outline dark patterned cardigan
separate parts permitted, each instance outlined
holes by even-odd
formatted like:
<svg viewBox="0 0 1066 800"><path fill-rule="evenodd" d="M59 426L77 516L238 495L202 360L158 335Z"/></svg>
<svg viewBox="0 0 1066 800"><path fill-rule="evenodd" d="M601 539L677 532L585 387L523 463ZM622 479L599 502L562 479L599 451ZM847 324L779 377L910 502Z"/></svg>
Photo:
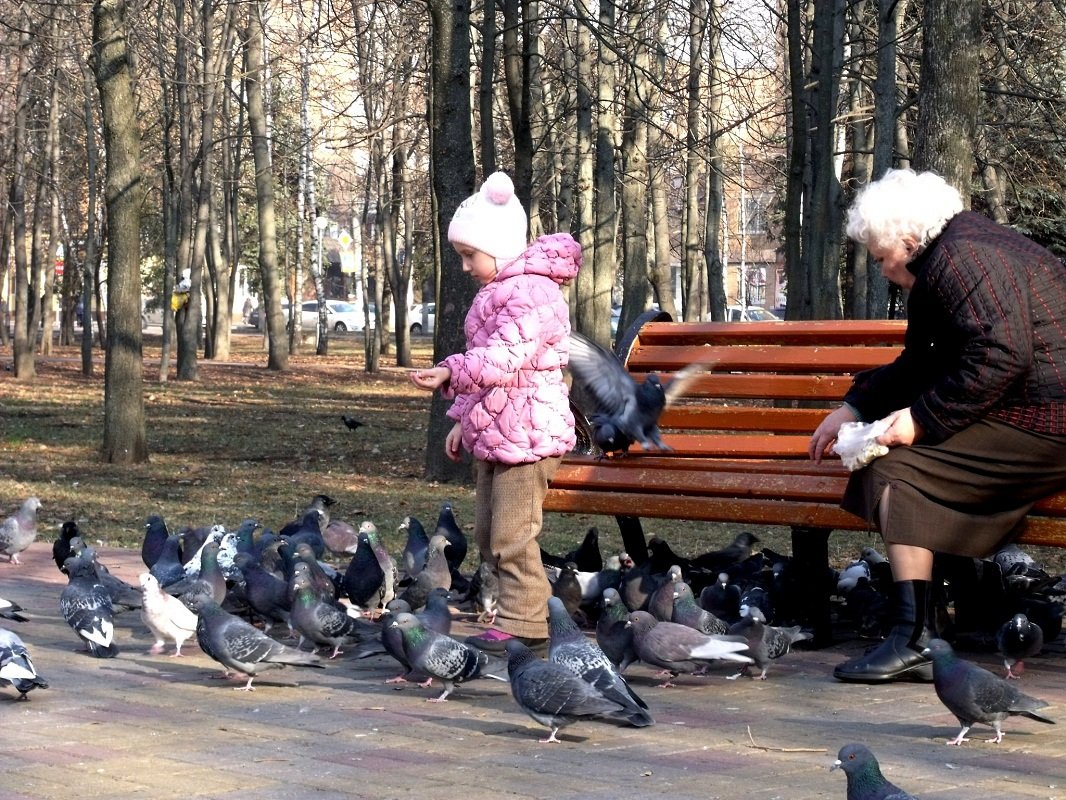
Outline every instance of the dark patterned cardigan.
<svg viewBox="0 0 1066 800"><path fill-rule="evenodd" d="M1066 435L1066 265L1051 253L1020 234L977 213L964 211L952 218L942 232L908 267L916 279L908 298L908 322L904 351L893 363L858 374L845 399L866 421L877 419L907 406L925 433L924 442L939 442L985 416L1031 431Z"/></svg>

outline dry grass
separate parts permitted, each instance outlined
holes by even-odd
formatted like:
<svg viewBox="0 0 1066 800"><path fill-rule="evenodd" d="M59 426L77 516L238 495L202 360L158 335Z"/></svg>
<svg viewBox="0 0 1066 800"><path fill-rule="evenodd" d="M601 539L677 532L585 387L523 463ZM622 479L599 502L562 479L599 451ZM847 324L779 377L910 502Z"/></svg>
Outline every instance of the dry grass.
<svg viewBox="0 0 1066 800"><path fill-rule="evenodd" d="M145 337L145 401L150 462L133 467L102 464L97 453L102 438L103 354L93 378L81 377L78 348L57 348L54 358L37 360L38 378L30 384L12 379L9 351L0 356L0 514L7 515L29 494L41 497L42 540L52 540L65 520L75 518L93 540L113 545L139 546L146 516L160 513L172 528L220 522L230 528L249 515L274 530L299 514L314 494L325 493L339 500L333 515L356 523L371 518L389 538L390 548L398 552L403 543L395 528L409 514L431 525L443 500L452 500L460 523L469 528L473 518L473 495L469 485L441 484L423 478L429 398L408 383L405 370L389 365L373 376L364 371L361 334L331 339L330 356L295 355L286 373L268 373L260 336L240 333L233 336L233 354L227 363L201 362L198 382L156 381L160 337ZM663 535L680 552L691 555L727 543L742 526L646 520L646 533ZM546 518L543 544L550 550L563 553L580 540L589 525L599 525L606 550L621 546L613 520L603 517L551 514ZM849 533L831 537L834 562L842 563L867 544L879 544L876 535ZM754 528L769 546L788 553L789 531L779 528ZM414 352L417 364L430 364L430 343L417 342ZM341 414L352 414L367 425L351 433L340 421Z"/></svg>

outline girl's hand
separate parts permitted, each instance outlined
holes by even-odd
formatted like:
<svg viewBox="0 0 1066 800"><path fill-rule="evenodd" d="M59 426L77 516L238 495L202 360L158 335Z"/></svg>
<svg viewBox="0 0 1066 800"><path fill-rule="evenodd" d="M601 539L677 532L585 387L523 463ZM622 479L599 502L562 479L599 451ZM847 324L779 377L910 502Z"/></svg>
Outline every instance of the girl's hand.
<svg viewBox="0 0 1066 800"><path fill-rule="evenodd" d="M432 391L446 383L450 380L451 374L451 370L447 367L433 367L433 368L421 370L416 370L408 374L410 379L415 386L425 390Z"/></svg>
<svg viewBox="0 0 1066 800"><path fill-rule="evenodd" d="M909 408L896 411L888 415L889 425L887 429L876 441L880 444L890 447L911 445L922 438L924 431L914 420Z"/></svg>
<svg viewBox="0 0 1066 800"><path fill-rule="evenodd" d="M445 452L448 458L455 462L461 461L462 439L462 431L461 424L456 423L447 435L445 443Z"/></svg>

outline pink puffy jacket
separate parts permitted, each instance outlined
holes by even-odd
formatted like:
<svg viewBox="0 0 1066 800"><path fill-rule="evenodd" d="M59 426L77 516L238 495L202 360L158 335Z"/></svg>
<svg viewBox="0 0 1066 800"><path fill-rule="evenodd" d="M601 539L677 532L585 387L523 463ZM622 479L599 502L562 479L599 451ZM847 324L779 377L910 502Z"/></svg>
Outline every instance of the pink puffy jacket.
<svg viewBox="0 0 1066 800"><path fill-rule="evenodd" d="M477 459L508 464L528 463L567 453L575 444L574 419L569 407L569 392L561 371L568 364L570 327L568 305L559 287L575 277L581 265L581 246L568 234L554 234L540 237L514 262L501 262L497 277L479 290L465 319L466 352L452 355L440 363L451 369L451 378L443 390L444 397L456 399L447 415L462 423L463 446Z"/></svg>

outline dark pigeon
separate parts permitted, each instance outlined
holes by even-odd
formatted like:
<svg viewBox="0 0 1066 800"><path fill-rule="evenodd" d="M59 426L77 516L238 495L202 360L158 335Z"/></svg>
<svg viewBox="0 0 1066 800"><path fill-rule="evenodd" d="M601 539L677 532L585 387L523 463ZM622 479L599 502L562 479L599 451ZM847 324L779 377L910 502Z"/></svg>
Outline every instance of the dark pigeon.
<svg viewBox="0 0 1066 800"><path fill-rule="evenodd" d="M402 632L404 653L412 668L442 681L445 689L439 697L426 699L430 702L445 702L458 684L481 677L489 677L506 681L506 664L476 647L430 630L414 614L402 613L397 615L390 624L398 628Z"/></svg>
<svg viewBox="0 0 1066 800"><path fill-rule="evenodd" d="M583 680L561 664L540 659L523 642L512 639L505 644L508 657L508 671L512 695L519 707L533 719L551 730L549 737L540 743L561 743L556 734L561 728L583 718L610 717L624 716L628 709L598 691L595 686Z"/></svg>
<svg viewBox="0 0 1066 800"><path fill-rule="evenodd" d="M364 427L364 423L348 415L342 415L341 418L343 423L349 431L354 431L360 427Z"/></svg>
<svg viewBox="0 0 1066 800"><path fill-rule="evenodd" d="M282 538L288 540L294 549L302 543L310 546L316 559L323 559L327 547L322 532L328 524L327 516L323 510L312 508L306 512L299 527L289 533L280 533Z"/></svg>
<svg viewBox="0 0 1066 800"><path fill-rule="evenodd" d="M171 584L163 588L169 593L176 596L182 596L187 593L207 591L217 603L221 603L225 600L227 591L227 584L218 561L219 549L218 541L208 539L200 549L199 568L194 577L187 577L183 580Z"/></svg>
<svg viewBox="0 0 1066 800"><path fill-rule="evenodd" d="M740 617L740 601L741 591L739 586L730 582L728 573L720 572L715 583L705 587L700 593L699 602L700 606L717 617L729 623L738 621Z"/></svg>
<svg viewBox="0 0 1066 800"><path fill-rule="evenodd" d="M0 685L7 681L17 690L19 700L28 699L27 694L35 688L48 688L48 682L37 673L25 645L19 637L11 631L0 628Z"/></svg>
<svg viewBox="0 0 1066 800"><path fill-rule="evenodd" d="M303 639L307 639L316 646L329 646L333 648L330 660L340 654L342 644L371 636L378 631L376 627L361 621L348 614L347 609L335 601L323 598L316 593L306 563L297 563L292 581L294 588L290 622Z"/></svg>
<svg viewBox="0 0 1066 800"><path fill-rule="evenodd" d="M345 594L352 603L360 608L368 609L386 604L391 598L380 602L385 592L386 574L369 533L376 530L372 523L364 522L360 527L357 548L343 576L342 585Z"/></svg>
<svg viewBox="0 0 1066 800"><path fill-rule="evenodd" d="M182 533L168 536L157 558L149 569L151 574L155 577L161 587L165 589L171 585L185 579L185 570L180 558L182 543Z"/></svg>
<svg viewBox="0 0 1066 800"><path fill-rule="evenodd" d="M1044 639L1041 627L1033 623L1023 614L1016 614L997 631L996 641L999 653L1003 656L1007 679L1018 679L1024 670L1024 660L1039 653L1043 647Z"/></svg>
<svg viewBox="0 0 1066 800"><path fill-rule="evenodd" d="M878 762L870 750L862 744L852 743L843 746L830 770L843 769L847 780L847 800L918 800L915 796L908 793L889 781L882 775Z"/></svg>
<svg viewBox="0 0 1066 800"><path fill-rule="evenodd" d="M158 515L150 515L145 522L145 530L141 548L141 558L147 569L151 569L158 559L169 536L169 531L162 517Z"/></svg>
<svg viewBox="0 0 1066 800"><path fill-rule="evenodd" d="M577 565L573 562L567 562L552 585L552 593L555 598L561 601L568 614L572 617L579 612L582 600L582 588L577 576Z"/></svg>
<svg viewBox="0 0 1066 800"><path fill-rule="evenodd" d="M58 569L62 572L64 563L72 554L70 543L73 538L80 536L80 530L75 520L68 520L62 524L60 535L53 544L52 549L52 555Z"/></svg>
<svg viewBox="0 0 1066 800"><path fill-rule="evenodd" d="M113 611L111 599L103 585L98 581L91 560L72 556L63 564L68 576L68 584L61 593L59 600L60 611L66 622L86 644L90 653L96 658L112 658L118 655L119 649L114 643Z"/></svg>
<svg viewBox="0 0 1066 800"><path fill-rule="evenodd" d="M647 449L651 446L661 450L668 449L661 437L658 422L663 410L681 395L692 380L708 368L703 365L691 365L679 371L665 385L657 374L648 374L639 385L626 370L617 356L581 334L574 332L570 338L570 370L595 403L595 408L588 416L593 428L593 440L606 454L625 453L634 442Z"/></svg>
<svg viewBox="0 0 1066 800"><path fill-rule="evenodd" d="M18 604L0 597L0 617L12 621L25 622L29 619L17 612L25 610Z"/></svg>
<svg viewBox="0 0 1066 800"><path fill-rule="evenodd" d="M289 599L288 584L265 569L248 553L238 553L234 560L243 575L245 586L245 599L252 611L270 625L280 622L290 627L291 600Z"/></svg>
<svg viewBox="0 0 1066 800"><path fill-rule="evenodd" d="M629 623L633 632L635 650L640 660L647 664L660 667L669 673L669 679L661 684L661 688L672 686L672 680L683 672L701 672L713 662L723 660L749 664L753 660L745 654L747 644L739 637L716 637L706 635L686 626L671 622L659 622L649 612L636 611L629 614Z"/></svg>
<svg viewBox="0 0 1066 800"><path fill-rule="evenodd" d="M691 586L683 581L677 581L673 586L673 610L672 621L693 628L707 635L720 635L729 633L729 623L697 605Z"/></svg>
<svg viewBox="0 0 1066 800"><path fill-rule="evenodd" d="M760 541L757 536L749 532L741 532L735 536L731 544L722 549L705 553L692 559L691 563L693 567L712 572L712 574L724 571L739 564L752 556L754 546Z"/></svg>
<svg viewBox="0 0 1066 800"><path fill-rule="evenodd" d="M548 599L549 613L549 660L562 666L592 686L605 698L618 704L625 713L617 715L636 727L643 727L654 724L647 705L630 687L621 674L599 646L584 635L574 622L572 617L559 599L554 597Z"/></svg>
<svg viewBox="0 0 1066 800"><path fill-rule="evenodd" d="M254 692L253 680L262 671L268 669L280 669L287 665L313 667L322 667L319 657L279 643L248 623L227 612L206 593L196 593L183 597L184 602L198 614L196 632L198 643L203 651L222 666L227 677L234 671L248 675L248 683L235 689Z"/></svg>
<svg viewBox="0 0 1066 800"><path fill-rule="evenodd" d="M413 516L406 516L399 527L400 531L407 530L407 536L402 556L402 567L406 575L413 579L424 568L428 554L429 538L421 522Z"/></svg>
<svg viewBox="0 0 1066 800"><path fill-rule="evenodd" d="M1056 724L1053 720L1037 712L1047 706L1047 702L1024 694L1007 681L978 666L957 657L950 644L941 639L933 639L923 653L932 658L935 691L938 697L956 717L962 726L960 733L947 744L960 745L967 740L965 736L975 722L992 726L996 733L995 738L986 741L999 744L1004 734L1000 726L1009 716L1024 716L1043 723Z"/></svg>
<svg viewBox="0 0 1066 800"><path fill-rule="evenodd" d="M468 539L459 526L454 516L452 503L444 502L441 507L436 526L434 535L442 535L447 541L447 547L445 552L449 566L452 570L460 570L468 551Z"/></svg>
<svg viewBox="0 0 1066 800"><path fill-rule="evenodd" d="M315 496L299 518L292 520L284 525L278 532L278 536L288 537L302 528L309 512L319 512L322 528L329 524L330 514L329 509L337 502L332 498L322 493Z"/></svg>
<svg viewBox="0 0 1066 800"><path fill-rule="evenodd" d="M593 526L589 528L584 538L579 546L562 556L557 556L549 553L541 548L541 554L542 562L546 565L562 569L567 562L574 562L579 572L598 572L604 568L604 562L599 546L599 529Z"/></svg>
<svg viewBox="0 0 1066 800"><path fill-rule="evenodd" d="M603 610L596 624L596 642L619 672L624 672L629 665L639 660L633 644L632 630L628 623L628 610L616 589L606 589L603 594Z"/></svg>
<svg viewBox="0 0 1066 800"><path fill-rule="evenodd" d="M812 638L811 634L804 632L797 626L786 628L766 625L765 617L760 609L754 606L747 609L747 614L739 621L730 627L728 633L732 636L741 636L748 644L747 654L753 659L755 667L761 670L761 674L752 677L758 680L765 680L770 662L787 654L794 643ZM734 678L749 674L749 665L745 664L739 673L729 677Z"/></svg>

